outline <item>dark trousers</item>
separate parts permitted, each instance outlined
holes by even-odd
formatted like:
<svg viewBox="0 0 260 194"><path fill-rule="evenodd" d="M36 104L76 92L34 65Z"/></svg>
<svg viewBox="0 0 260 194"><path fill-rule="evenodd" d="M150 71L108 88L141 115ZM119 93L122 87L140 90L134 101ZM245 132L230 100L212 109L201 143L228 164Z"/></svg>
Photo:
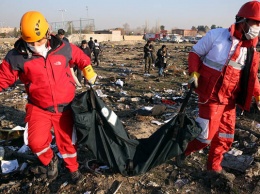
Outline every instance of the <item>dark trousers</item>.
<svg viewBox="0 0 260 194"><path fill-rule="evenodd" d="M75 65L74 70L75 72L76 70L76 76L79 82L81 83L82 82L82 78L83 78L82 72L77 65L76 67ZM85 78L84 79L84 84L85 86L87 82Z"/></svg>
<svg viewBox="0 0 260 194"><path fill-rule="evenodd" d="M95 51L93 52L94 54L94 64L98 63L97 64L98 67L99 64L99 57L98 59L99 55L99 51Z"/></svg>
<svg viewBox="0 0 260 194"><path fill-rule="evenodd" d="M151 63L152 65L152 57L145 57L145 73L150 73Z"/></svg>

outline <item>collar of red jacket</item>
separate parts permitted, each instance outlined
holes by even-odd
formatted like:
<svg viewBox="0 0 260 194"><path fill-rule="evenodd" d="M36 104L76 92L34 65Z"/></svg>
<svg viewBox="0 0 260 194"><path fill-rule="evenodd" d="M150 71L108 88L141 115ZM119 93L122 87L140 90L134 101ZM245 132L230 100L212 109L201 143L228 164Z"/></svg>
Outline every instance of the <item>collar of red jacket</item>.
<svg viewBox="0 0 260 194"><path fill-rule="evenodd" d="M241 42L242 40L242 45L240 46L245 47L256 47L256 46L258 42L258 37L254 38L255 39L248 40L244 38L243 33L242 33L237 30L236 31L235 24L233 24L229 29L231 36L233 36L240 40Z"/></svg>

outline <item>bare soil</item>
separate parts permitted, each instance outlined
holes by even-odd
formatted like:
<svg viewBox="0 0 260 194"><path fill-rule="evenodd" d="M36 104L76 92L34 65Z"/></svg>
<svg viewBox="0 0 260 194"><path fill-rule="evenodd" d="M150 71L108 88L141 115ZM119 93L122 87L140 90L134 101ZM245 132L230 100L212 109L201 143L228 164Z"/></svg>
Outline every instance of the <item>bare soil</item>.
<svg viewBox="0 0 260 194"><path fill-rule="evenodd" d="M260 133L257 127L259 122L259 112L252 105L252 111L242 114L238 109L237 118L237 130L235 138L237 148L243 151L243 153L254 156L254 160L245 172L233 169L225 168L226 171L235 177L234 179L229 176L208 174L205 167L207 156L208 148L193 154L185 160L185 166L179 169L175 164L175 158L172 159L142 175L130 177L125 177L117 173L110 172L98 173L93 173L86 168L85 164L92 156L86 148L79 148L78 152L80 167L85 179L80 185L71 184L68 172L64 167L63 162L60 160L59 176L55 181L51 182L43 178L35 176L27 170L21 171L16 171L10 174L1 174L1 178L0 193L7 193L113 193L110 189L113 182L118 181L122 184L117 193L129 193L160 194L183 193L259 193L260 166L259 163L259 141ZM150 76L144 76L143 48L145 41L133 42L121 41L123 42L103 42L103 51L100 58L101 62L100 66L92 65L99 76L98 83L94 89L99 89L108 96L102 100L116 113L123 123L128 133L134 138L144 138L148 137L160 127L158 125L151 123L152 120L165 121L165 115L149 116L144 116L136 113L137 110L145 106L153 106L159 103L155 96L158 95L166 99L171 99L184 96L187 89L183 83L186 83L188 79L187 64L188 53L192 46L191 44L182 44L166 43L170 56L165 77L158 77L156 68L154 66ZM24 119L24 107L26 103L26 95L23 86L18 83L16 85L8 89L0 94L1 105L0 106L0 117L4 116L1 120L0 129L11 129L16 126L25 126ZM1 133L1 145L5 147L10 146L20 146L24 143L21 138L22 134L16 133L9 134ZM186 112L191 115L197 113L196 102L193 101L188 104ZM167 113L177 113L181 103L177 103L173 106L167 105ZM154 43L156 51L162 46L162 43ZM123 87L116 84L119 79L123 81ZM85 91L86 87L77 90L77 93ZM35 164L30 162L27 169ZM7 51L3 48L2 55Z"/></svg>

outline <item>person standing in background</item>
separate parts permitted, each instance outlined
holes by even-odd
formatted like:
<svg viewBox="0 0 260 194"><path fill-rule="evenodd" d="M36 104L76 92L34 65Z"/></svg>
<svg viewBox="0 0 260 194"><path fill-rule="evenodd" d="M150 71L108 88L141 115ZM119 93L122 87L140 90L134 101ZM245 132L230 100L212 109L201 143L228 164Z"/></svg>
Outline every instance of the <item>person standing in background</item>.
<svg viewBox="0 0 260 194"><path fill-rule="evenodd" d="M94 44L93 38L91 36L90 39L88 42L88 47L90 48L91 52L93 52Z"/></svg>
<svg viewBox="0 0 260 194"><path fill-rule="evenodd" d="M91 61L91 52L90 48L89 48L86 40L82 40L80 47L79 47L90 59ZM81 82L83 77L82 75L82 71L78 68L80 67L76 66L77 76L77 78L81 84ZM88 84L87 83L87 81L84 77L84 85Z"/></svg>
<svg viewBox="0 0 260 194"><path fill-rule="evenodd" d="M144 47L144 51L145 67L145 73L149 73L148 74L150 73L151 65L153 61L153 58L154 46L152 45L150 40L148 40Z"/></svg>
<svg viewBox="0 0 260 194"><path fill-rule="evenodd" d="M65 37L65 31L63 29L59 29L57 34L56 35L59 39L69 42L68 38Z"/></svg>
<svg viewBox="0 0 260 194"><path fill-rule="evenodd" d="M98 67L100 63L99 57L99 55L102 51L101 52L101 47L96 38L94 41L93 53L94 55L94 65L95 63Z"/></svg>
<svg viewBox="0 0 260 194"><path fill-rule="evenodd" d="M166 61L167 53L167 49L166 45L162 45L162 46L157 52L157 58L158 76L160 77L164 75L164 70L166 67Z"/></svg>

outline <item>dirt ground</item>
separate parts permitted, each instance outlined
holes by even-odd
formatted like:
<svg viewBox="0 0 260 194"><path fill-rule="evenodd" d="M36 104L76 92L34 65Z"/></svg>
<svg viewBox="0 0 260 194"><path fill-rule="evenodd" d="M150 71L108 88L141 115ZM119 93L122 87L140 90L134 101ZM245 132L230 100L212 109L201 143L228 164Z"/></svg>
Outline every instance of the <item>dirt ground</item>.
<svg viewBox="0 0 260 194"><path fill-rule="evenodd" d="M80 165L80 169L86 179L79 185L75 185L70 182L68 172L64 167L62 161L60 160L59 176L55 181L51 182L43 178L35 176L27 170L18 171L8 174L1 174L1 178L0 193L96 193L100 194L107 193L113 193L110 187L118 181L121 185L116 193L125 194L160 194L183 193L237 193L241 194L250 193L260 193L260 159L259 142L260 132L258 126L259 120L259 113L252 104L252 111L242 114L238 109L237 114L237 121L235 141L232 147L244 151L242 153L253 157L253 160L245 171L241 171L241 169L224 168L228 174L224 175L213 175L207 172L205 166L207 157L208 147L201 151L193 154L186 159L184 168L178 168L175 164L175 158L172 159L142 175L130 177L125 177L117 173L105 172L100 174L91 172L86 167L86 161L92 158L86 148L78 148L78 158ZM169 54L167 71L164 77L157 78L157 69L153 67L150 75L144 75L143 47L145 43L144 41L134 42L121 41L123 42L103 42L103 51L100 57L101 63L99 66L92 65L99 76L95 89L100 91L108 96L102 98L107 105L115 112L123 123L126 130L133 138L144 138L148 137L160 127L151 122L155 120L162 122L165 120L167 114L163 114L155 116L147 116L136 114L136 110L146 106L153 106L161 103L155 96L160 96L164 99L172 99L176 97L184 97L187 90L185 83L188 81L187 62L188 53L193 44L186 44L164 43L167 45ZM17 126L25 126L24 120L24 107L27 101L23 86L18 83L0 94L0 117L1 124L0 129L11 129ZM1 145L5 147L10 146L20 146L24 144L21 138L22 134L16 133L6 136L1 132ZM190 101L186 110L187 113L196 117L197 111L196 101ZM174 105L167 105L166 113L177 113L180 106L178 102ZM162 43L153 43L156 51L162 46ZM84 87L76 90L78 94L84 91L88 88ZM116 84L119 79L123 82L123 86ZM2 49L2 57L7 50ZM34 164L29 162L29 166ZM7 142L5 138L9 138Z"/></svg>

